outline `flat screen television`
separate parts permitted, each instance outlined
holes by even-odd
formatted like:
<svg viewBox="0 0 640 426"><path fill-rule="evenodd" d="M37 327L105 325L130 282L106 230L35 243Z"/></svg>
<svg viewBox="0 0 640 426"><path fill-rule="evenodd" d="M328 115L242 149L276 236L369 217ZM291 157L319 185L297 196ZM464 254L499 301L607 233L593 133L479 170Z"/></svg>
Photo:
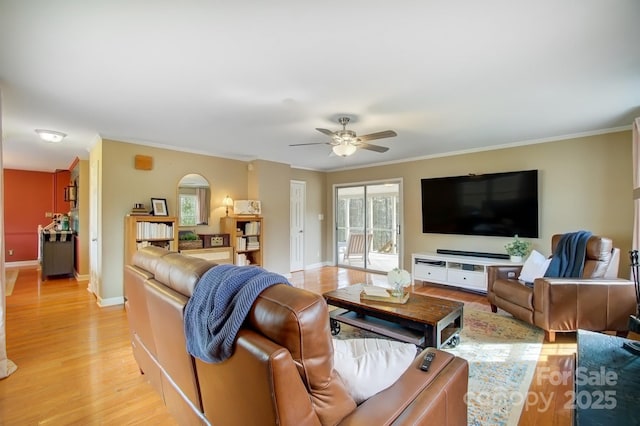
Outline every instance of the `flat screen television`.
<svg viewBox="0 0 640 426"><path fill-rule="evenodd" d="M421 178L422 212L422 223L423 233L430 233L511 237L516 236L534 238L539 237L538 214L538 170L533 170L464 176L429 178Z"/></svg>

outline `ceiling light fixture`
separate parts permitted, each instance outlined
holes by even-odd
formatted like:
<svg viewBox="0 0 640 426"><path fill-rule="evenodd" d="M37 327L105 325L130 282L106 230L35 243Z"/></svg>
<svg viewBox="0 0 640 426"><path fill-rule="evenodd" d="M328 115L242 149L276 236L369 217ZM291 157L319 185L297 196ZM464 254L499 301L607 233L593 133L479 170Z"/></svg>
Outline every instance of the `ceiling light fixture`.
<svg viewBox="0 0 640 426"><path fill-rule="evenodd" d="M357 150L356 146L348 143L343 142L341 144L333 146L332 150L335 154L339 156L346 157L352 155Z"/></svg>
<svg viewBox="0 0 640 426"><path fill-rule="evenodd" d="M35 131L39 136L43 140L47 142L57 143L62 141L67 135L61 132L50 130L39 129L35 129Z"/></svg>

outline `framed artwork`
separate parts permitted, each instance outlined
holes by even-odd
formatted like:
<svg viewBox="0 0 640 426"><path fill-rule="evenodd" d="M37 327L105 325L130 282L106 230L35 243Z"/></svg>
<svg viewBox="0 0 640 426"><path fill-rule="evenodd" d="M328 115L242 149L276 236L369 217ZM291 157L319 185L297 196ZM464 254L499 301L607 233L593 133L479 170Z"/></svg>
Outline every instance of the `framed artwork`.
<svg viewBox="0 0 640 426"><path fill-rule="evenodd" d="M152 212L153 216L168 216L168 212L167 203L166 199L155 198L151 198Z"/></svg>
<svg viewBox="0 0 640 426"><path fill-rule="evenodd" d="M261 202L258 200L235 200L234 203L234 214L239 215L261 215Z"/></svg>

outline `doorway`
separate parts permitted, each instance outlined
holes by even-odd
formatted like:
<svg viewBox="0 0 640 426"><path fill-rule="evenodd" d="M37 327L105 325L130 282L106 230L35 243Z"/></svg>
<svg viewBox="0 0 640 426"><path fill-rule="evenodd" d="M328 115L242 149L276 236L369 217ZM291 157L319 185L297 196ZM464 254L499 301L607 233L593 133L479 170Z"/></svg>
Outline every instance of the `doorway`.
<svg viewBox="0 0 640 426"><path fill-rule="evenodd" d="M290 272L299 271L304 269L304 257L305 231L304 226L306 191L306 183L302 181L291 181L290 184Z"/></svg>
<svg viewBox="0 0 640 426"><path fill-rule="evenodd" d="M335 263L339 266L356 268L374 272L387 272L400 266L401 245L401 221L402 215L401 208L402 204L401 193L402 181L398 180L368 183L355 185L343 185L335 187L335 251L337 258Z"/></svg>

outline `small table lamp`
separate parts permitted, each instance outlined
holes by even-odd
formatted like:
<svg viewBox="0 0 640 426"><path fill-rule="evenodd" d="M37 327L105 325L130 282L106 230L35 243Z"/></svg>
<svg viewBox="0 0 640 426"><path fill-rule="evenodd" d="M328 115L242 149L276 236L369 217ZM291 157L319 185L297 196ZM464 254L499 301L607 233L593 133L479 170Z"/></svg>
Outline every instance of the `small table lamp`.
<svg viewBox="0 0 640 426"><path fill-rule="evenodd" d="M227 195L223 200L223 204L226 208L226 216L228 216L229 208L231 206L233 206L233 200Z"/></svg>

